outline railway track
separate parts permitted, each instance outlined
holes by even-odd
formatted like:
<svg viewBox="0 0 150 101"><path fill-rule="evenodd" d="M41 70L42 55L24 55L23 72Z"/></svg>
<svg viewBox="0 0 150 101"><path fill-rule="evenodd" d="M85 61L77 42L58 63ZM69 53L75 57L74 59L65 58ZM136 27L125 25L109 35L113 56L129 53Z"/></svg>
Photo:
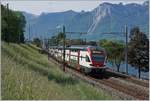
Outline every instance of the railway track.
<svg viewBox="0 0 150 101"><path fill-rule="evenodd" d="M103 80L100 80L99 82L104 84L115 89L119 90L120 92L124 92L124 93L132 96L138 99L143 99L141 100L146 99L148 98L148 94L147 96L148 92L147 91L138 87L131 85L126 84L128 83L123 83L118 80L110 79L105 80L107 79Z"/></svg>
<svg viewBox="0 0 150 101"><path fill-rule="evenodd" d="M66 72L70 74L72 76L76 78L80 79L93 85L94 86L98 87L97 88L105 90L105 91L113 96L116 96L120 98L121 99L136 100L134 99L143 100L148 100L149 98L149 83L145 81L138 80L129 76L115 72L108 70L105 71L107 72L103 75L99 74L93 75L86 75L74 69L70 68L66 68ZM62 66L62 62L55 58L56 57L53 57L49 58L49 59L61 67ZM66 66L69 67L71 66Z"/></svg>
<svg viewBox="0 0 150 101"><path fill-rule="evenodd" d="M149 88L149 82L146 80L142 80L142 83L141 80L135 78L127 75L116 72L113 71L113 72L109 70L106 72L109 72L115 74L117 78L120 78L120 75L123 75L121 76L122 78L120 79L125 80L126 80L126 81L134 83L144 87Z"/></svg>

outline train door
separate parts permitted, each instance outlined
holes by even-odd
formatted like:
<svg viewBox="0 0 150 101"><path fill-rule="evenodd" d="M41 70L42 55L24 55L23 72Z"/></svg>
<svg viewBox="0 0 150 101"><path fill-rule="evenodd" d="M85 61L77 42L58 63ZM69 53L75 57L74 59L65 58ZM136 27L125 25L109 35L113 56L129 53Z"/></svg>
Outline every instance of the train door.
<svg viewBox="0 0 150 101"><path fill-rule="evenodd" d="M69 61L69 51L71 50L66 50L65 55L65 59L68 63Z"/></svg>
<svg viewBox="0 0 150 101"><path fill-rule="evenodd" d="M84 66L89 68L91 63L91 61L90 57L88 53L86 53L85 56L84 62Z"/></svg>
<svg viewBox="0 0 150 101"><path fill-rule="evenodd" d="M78 53L77 58L77 69L80 70L80 50L78 50L77 53Z"/></svg>
<svg viewBox="0 0 150 101"><path fill-rule="evenodd" d="M83 66L84 64L84 56L85 58L84 53L85 52L81 51L80 52L79 62L80 66Z"/></svg>

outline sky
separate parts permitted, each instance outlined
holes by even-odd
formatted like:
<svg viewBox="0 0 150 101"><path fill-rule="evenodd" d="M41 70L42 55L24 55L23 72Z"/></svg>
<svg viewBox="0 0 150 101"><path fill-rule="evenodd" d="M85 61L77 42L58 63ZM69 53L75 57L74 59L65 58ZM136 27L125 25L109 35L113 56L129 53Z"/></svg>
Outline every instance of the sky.
<svg viewBox="0 0 150 101"><path fill-rule="evenodd" d="M32 0L15 0L17 1L13 0L2 0L2 4L10 3L9 4L9 8L13 10L16 10L23 11L37 15L40 15L43 11L44 13L57 12L61 12L69 10L73 10L79 12L83 10L86 11L90 11L97 7L100 4L107 1L107 2L115 4L117 4L121 2L124 4L132 3L136 3L141 4L145 1L143 0L75 0L77 1L73 0L55 0L51 1L45 0L46 1L42 0L36 0L38 1Z"/></svg>

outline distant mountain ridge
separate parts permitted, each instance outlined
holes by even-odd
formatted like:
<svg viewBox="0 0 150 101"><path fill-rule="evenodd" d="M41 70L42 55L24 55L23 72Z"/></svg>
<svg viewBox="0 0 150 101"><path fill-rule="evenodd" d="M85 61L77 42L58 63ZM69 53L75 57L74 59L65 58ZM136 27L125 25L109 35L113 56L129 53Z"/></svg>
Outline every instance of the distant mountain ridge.
<svg viewBox="0 0 150 101"><path fill-rule="evenodd" d="M28 34L29 23L30 21L31 36L32 38L37 37L45 37L52 36L52 35L60 30L56 29L57 26L61 25L65 25L66 29L66 31L85 32L87 32L90 34L86 36L92 37L91 36L91 35L100 36L104 36L100 33L115 32L122 32L125 25L126 25L130 28L134 27L135 26L139 26L141 30L145 32L147 34L149 34L149 2L147 1L142 4L131 3L125 5L121 3L119 4L114 4L108 3L106 2L101 4L97 7L91 11L86 12L84 11L80 12L76 12L71 10L63 12L49 13L42 13L41 15L34 17L36 16L23 12L27 20L26 33L26 37L28 37L27 32Z"/></svg>

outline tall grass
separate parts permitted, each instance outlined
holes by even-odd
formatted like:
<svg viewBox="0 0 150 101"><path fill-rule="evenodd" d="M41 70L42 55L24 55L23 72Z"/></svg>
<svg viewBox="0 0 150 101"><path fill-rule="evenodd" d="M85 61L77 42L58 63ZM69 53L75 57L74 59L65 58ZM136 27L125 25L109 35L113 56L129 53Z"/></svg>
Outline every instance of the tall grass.
<svg viewBox="0 0 150 101"><path fill-rule="evenodd" d="M53 99L57 100L61 99L65 100L70 99L70 100L75 99L79 99L83 100L90 99L116 99L107 94L103 91L98 90L94 87L79 80L73 78L63 72L58 68L52 62L48 61L47 56L45 55L39 54L38 49L38 48L33 45L21 44L19 45L10 43L9 45L3 42L2 43L2 64L1 68L2 76L2 83L1 89L2 87L1 95L2 93L2 99L9 99L18 100L23 99L30 100L34 99L35 100L44 100Z"/></svg>

